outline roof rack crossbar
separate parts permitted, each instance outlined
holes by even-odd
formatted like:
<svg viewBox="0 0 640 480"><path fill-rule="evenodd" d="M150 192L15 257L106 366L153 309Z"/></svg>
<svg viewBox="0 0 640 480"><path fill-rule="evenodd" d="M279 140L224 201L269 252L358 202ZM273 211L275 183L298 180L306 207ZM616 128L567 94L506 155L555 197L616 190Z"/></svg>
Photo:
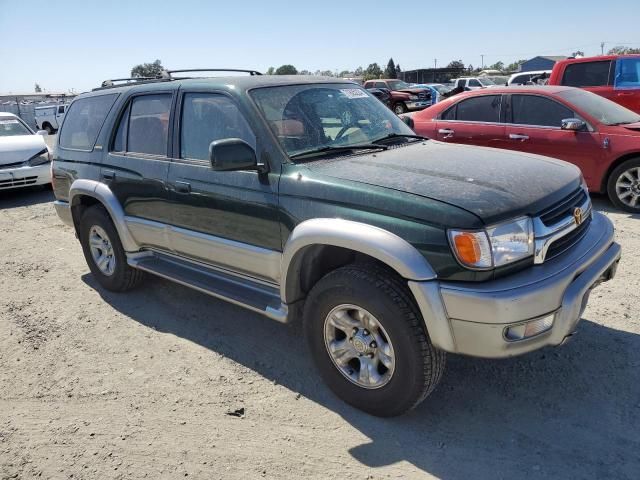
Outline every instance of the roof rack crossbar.
<svg viewBox="0 0 640 480"><path fill-rule="evenodd" d="M158 78L156 77L131 77L127 78L124 78L108 79L102 82L101 86L104 87L109 87L114 86L115 82L139 82L147 80L155 80Z"/></svg>
<svg viewBox="0 0 640 480"><path fill-rule="evenodd" d="M247 69L221 68L203 68L199 69L191 69L169 70L164 70L159 77L164 78L173 78L172 74L175 73L206 72L233 72L248 73L252 76L259 75L263 75L259 71Z"/></svg>

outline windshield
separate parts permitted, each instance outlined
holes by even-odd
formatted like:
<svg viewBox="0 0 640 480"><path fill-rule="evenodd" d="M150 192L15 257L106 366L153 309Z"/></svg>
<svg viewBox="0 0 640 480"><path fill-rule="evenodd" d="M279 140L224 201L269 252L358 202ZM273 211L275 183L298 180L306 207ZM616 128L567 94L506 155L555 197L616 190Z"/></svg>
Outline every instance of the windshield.
<svg viewBox="0 0 640 480"><path fill-rule="evenodd" d="M596 94L580 89L572 89L557 93L560 97L566 100L585 112L602 123L608 125L635 123L640 121L640 115Z"/></svg>
<svg viewBox="0 0 640 480"><path fill-rule="evenodd" d="M403 81L398 80L395 80L391 81L387 81L387 84L391 90L398 90L414 88L410 86L410 85Z"/></svg>
<svg viewBox="0 0 640 480"><path fill-rule="evenodd" d="M326 84L292 85L254 89L251 94L280 144L290 157L324 148L337 148L370 144L390 135L414 135L413 131L398 117L374 96L358 86L351 84Z"/></svg>
<svg viewBox="0 0 640 480"><path fill-rule="evenodd" d="M27 135L31 135L32 133L28 128L17 119L0 119L0 137L9 136Z"/></svg>
<svg viewBox="0 0 640 480"><path fill-rule="evenodd" d="M490 79L486 77L480 77L482 78L478 78L478 80L482 86L491 86L496 84Z"/></svg>

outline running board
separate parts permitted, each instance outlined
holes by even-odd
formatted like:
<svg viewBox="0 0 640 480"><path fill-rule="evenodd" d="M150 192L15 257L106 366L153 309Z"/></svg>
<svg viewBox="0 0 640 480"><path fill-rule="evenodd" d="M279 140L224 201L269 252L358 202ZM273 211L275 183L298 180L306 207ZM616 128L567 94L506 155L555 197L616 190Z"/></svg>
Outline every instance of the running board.
<svg viewBox="0 0 640 480"><path fill-rule="evenodd" d="M277 286L269 286L254 280L209 268L203 265L156 252L147 251L139 253L127 255L128 264L132 267L164 278L218 298L262 314L281 323L287 323L288 306L282 304Z"/></svg>

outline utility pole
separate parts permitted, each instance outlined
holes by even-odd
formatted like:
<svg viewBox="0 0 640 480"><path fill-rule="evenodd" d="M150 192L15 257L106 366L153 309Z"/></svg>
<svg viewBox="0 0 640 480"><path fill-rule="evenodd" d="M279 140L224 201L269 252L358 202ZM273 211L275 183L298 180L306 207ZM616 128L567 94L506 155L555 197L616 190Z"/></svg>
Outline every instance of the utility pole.
<svg viewBox="0 0 640 480"><path fill-rule="evenodd" d="M437 59L434 59L434 69L438 68L437 67Z"/></svg>
<svg viewBox="0 0 640 480"><path fill-rule="evenodd" d="M604 50L605 42L601 42L601 54L604 55Z"/></svg>
<svg viewBox="0 0 640 480"><path fill-rule="evenodd" d="M484 70L484 56L486 55L482 54L481 55L481 69Z"/></svg>

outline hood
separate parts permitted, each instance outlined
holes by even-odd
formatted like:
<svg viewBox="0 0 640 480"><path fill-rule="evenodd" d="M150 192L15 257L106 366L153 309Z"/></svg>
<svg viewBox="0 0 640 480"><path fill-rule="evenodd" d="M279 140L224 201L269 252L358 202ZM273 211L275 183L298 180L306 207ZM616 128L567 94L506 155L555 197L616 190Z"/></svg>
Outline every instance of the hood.
<svg viewBox="0 0 640 480"><path fill-rule="evenodd" d="M580 182L580 173L578 168L565 162L541 156L490 148L443 143L431 140L372 154L344 157L323 161L309 162L306 166L319 174L406 192L457 206L475 214L487 224L522 215L534 215L554 204L577 188Z"/></svg>
<svg viewBox="0 0 640 480"><path fill-rule="evenodd" d="M40 135L20 135L16 136L0 137L0 165L16 163L28 160L47 148L44 138Z"/></svg>

